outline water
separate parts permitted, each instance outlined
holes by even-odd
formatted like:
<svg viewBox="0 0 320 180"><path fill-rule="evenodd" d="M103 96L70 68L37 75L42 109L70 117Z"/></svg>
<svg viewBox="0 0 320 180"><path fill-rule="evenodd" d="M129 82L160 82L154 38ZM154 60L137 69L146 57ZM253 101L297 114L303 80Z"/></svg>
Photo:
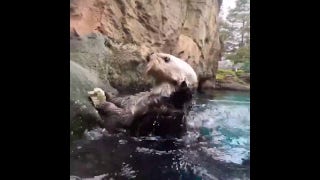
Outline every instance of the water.
<svg viewBox="0 0 320 180"><path fill-rule="evenodd" d="M70 163L70 173L73 179L181 179L185 180L216 179L223 180L250 179L250 97L248 92L219 91L214 93L214 97L196 96L196 104L188 117L188 123L189 127L188 132L182 139L162 139L158 137L154 137L136 138L128 136L125 132L115 135L111 135L102 129L96 129L86 133L86 139L72 142L70 146L71 150Z"/></svg>

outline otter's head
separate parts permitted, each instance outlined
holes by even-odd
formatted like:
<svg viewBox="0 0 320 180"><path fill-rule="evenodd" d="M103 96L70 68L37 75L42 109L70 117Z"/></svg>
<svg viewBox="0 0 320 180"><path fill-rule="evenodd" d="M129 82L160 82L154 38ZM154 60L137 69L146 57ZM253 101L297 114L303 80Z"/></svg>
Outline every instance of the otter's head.
<svg viewBox="0 0 320 180"><path fill-rule="evenodd" d="M161 53L151 53L147 58L147 64L146 73L154 78L155 78L157 84L170 84L175 86L177 85L179 86L182 82L186 82L188 88L195 89L198 85L198 81L197 76L195 72L191 66L188 63L181 59L169 54Z"/></svg>

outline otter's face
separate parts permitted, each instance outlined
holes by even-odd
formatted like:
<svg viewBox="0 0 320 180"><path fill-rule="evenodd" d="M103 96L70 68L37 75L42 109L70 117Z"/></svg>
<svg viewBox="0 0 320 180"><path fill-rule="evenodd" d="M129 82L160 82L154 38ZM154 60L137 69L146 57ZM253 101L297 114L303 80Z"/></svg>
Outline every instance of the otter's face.
<svg viewBox="0 0 320 180"><path fill-rule="evenodd" d="M172 84L176 84L180 85L184 80L186 82L188 87L191 88L196 88L198 84L198 81L197 76L195 72L191 66L183 60L176 57L172 55L163 53L153 53L147 57L147 62L148 60L147 66L146 73L151 76L155 78L158 83L164 82L168 82Z"/></svg>

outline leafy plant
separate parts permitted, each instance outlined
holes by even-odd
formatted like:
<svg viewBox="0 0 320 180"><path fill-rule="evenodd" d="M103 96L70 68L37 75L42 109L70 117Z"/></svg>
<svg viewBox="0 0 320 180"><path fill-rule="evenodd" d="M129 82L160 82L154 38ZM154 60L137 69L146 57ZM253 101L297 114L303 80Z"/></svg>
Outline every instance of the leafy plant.
<svg viewBox="0 0 320 180"><path fill-rule="evenodd" d="M220 34L220 39L223 43L224 47L223 51L226 58L231 60L235 63L246 63L246 69L248 70L250 66L248 64L250 61L250 0L237 0L235 8L231 9L228 14L225 20L220 18L220 26L219 30Z"/></svg>

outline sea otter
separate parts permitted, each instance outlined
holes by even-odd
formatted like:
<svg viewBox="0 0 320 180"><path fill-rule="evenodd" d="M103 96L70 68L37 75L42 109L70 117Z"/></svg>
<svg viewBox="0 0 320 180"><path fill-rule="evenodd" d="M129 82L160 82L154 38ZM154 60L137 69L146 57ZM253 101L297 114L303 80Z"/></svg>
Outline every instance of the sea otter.
<svg viewBox="0 0 320 180"><path fill-rule="evenodd" d="M161 53L153 53L146 57L147 62L145 74L152 77L155 79L155 85L149 92L143 92L133 95L122 97L113 97L108 93L99 88L96 88L92 91L88 92L90 99L102 118L105 122L104 126L110 131L112 131L118 128L124 128L129 129L131 134L137 136L145 136L151 134L158 136L181 136L185 130L185 117L189 111L192 104L192 95L198 84L197 75L191 66L183 60L169 54Z"/></svg>

